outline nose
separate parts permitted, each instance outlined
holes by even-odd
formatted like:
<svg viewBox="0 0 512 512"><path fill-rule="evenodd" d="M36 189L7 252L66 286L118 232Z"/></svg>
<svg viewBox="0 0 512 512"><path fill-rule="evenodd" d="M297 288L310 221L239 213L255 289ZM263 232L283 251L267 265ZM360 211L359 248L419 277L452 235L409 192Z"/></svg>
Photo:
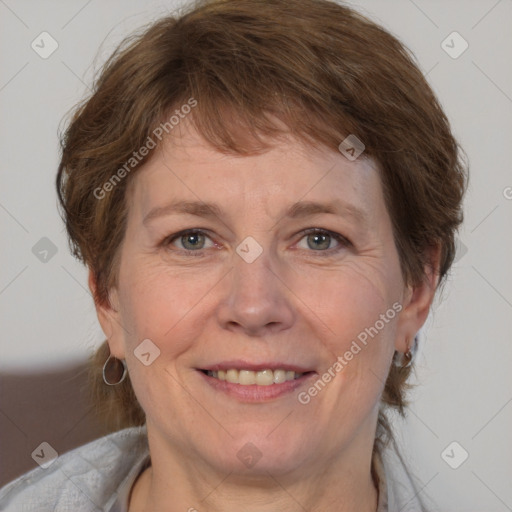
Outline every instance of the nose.
<svg viewBox="0 0 512 512"><path fill-rule="evenodd" d="M258 337L278 332L290 328L293 324L295 315L291 300L292 295L283 278L279 274L277 265L272 265L271 258L268 252L264 251L254 262L248 263L234 253L234 267L229 274L225 295L218 309L218 319L222 327L228 330L242 333L248 336Z"/></svg>

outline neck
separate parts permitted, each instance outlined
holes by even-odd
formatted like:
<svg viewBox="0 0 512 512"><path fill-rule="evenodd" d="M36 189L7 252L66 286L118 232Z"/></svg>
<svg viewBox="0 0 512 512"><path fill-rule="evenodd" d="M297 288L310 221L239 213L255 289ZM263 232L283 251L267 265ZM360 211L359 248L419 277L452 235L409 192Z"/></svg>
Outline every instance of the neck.
<svg viewBox="0 0 512 512"><path fill-rule="evenodd" d="M242 475L232 472L220 473L197 459L185 457L173 450L157 449L158 438L151 436L148 428L148 437L153 464L139 477L133 489L128 512L178 511L201 512L237 512L242 509L248 512L262 512L274 509L286 512L302 512L306 510L313 512L376 512L378 502L378 493L371 474L371 462L373 439L363 455L358 440L351 444L349 449L322 460L321 466L313 463L306 470L301 467L284 474L274 474L270 471L263 471L256 475Z"/></svg>
<svg viewBox="0 0 512 512"><path fill-rule="evenodd" d="M163 510L174 511L202 512L206 510L210 512L227 512L243 510L250 512L261 512L276 509L285 512L302 512L306 510L313 512L376 512L378 502L378 493L371 479L349 488L336 482L336 492L329 492L329 488L320 487L308 499L302 498L304 482L288 487L281 486L278 480L269 475L268 480L256 489L244 488L227 478L217 483L217 489L213 486L203 495L194 497L179 486L177 481L170 486L166 481L164 485L167 491L160 489L162 483L155 479L151 468L148 468L140 480L140 490L133 493L128 512L150 512ZM169 503L174 504L169 509Z"/></svg>

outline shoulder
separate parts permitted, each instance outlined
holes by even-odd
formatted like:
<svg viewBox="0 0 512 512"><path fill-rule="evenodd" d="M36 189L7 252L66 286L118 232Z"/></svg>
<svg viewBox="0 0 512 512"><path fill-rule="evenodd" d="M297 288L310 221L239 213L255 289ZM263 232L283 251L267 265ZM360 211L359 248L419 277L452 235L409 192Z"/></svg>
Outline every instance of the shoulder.
<svg viewBox="0 0 512 512"><path fill-rule="evenodd" d="M111 497L115 497L117 489L135 463L148 453L146 426L125 429L103 437L58 456L47 468L38 467L24 474L0 489L0 510L8 512L49 511L55 512L72 510L89 511L99 511Z"/></svg>

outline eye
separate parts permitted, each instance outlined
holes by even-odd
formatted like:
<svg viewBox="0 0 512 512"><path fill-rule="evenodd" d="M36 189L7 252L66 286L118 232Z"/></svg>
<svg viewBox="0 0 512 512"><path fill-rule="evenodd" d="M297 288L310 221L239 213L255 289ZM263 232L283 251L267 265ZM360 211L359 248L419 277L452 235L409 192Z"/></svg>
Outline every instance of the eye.
<svg viewBox="0 0 512 512"><path fill-rule="evenodd" d="M213 243L211 240L203 231L195 229L189 229L171 236L164 240L164 245L171 245L169 244L177 245L178 248L187 251L197 251L208 248L213 247ZM208 240L210 241L210 245L206 245Z"/></svg>
<svg viewBox="0 0 512 512"><path fill-rule="evenodd" d="M350 245L350 241L341 235L327 230L316 228L312 228L302 232L306 235L299 241L299 247L302 249L311 249L319 252L336 251L343 247L346 247ZM300 244L305 239L305 246ZM337 244L333 248L333 241Z"/></svg>

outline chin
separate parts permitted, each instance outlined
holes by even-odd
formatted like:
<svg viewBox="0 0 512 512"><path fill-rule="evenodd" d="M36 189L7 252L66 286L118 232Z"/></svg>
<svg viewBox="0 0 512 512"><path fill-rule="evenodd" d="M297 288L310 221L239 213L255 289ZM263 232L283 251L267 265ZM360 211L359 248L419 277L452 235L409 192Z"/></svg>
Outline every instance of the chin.
<svg viewBox="0 0 512 512"><path fill-rule="evenodd" d="M219 453L213 457L218 468L225 472L231 472L242 475L264 475L268 477L269 473L273 475L286 474L300 466L308 459L309 447L295 436L283 432L279 435L267 434L256 430L252 436L246 431L244 435L230 440L229 445L225 444L218 449Z"/></svg>

